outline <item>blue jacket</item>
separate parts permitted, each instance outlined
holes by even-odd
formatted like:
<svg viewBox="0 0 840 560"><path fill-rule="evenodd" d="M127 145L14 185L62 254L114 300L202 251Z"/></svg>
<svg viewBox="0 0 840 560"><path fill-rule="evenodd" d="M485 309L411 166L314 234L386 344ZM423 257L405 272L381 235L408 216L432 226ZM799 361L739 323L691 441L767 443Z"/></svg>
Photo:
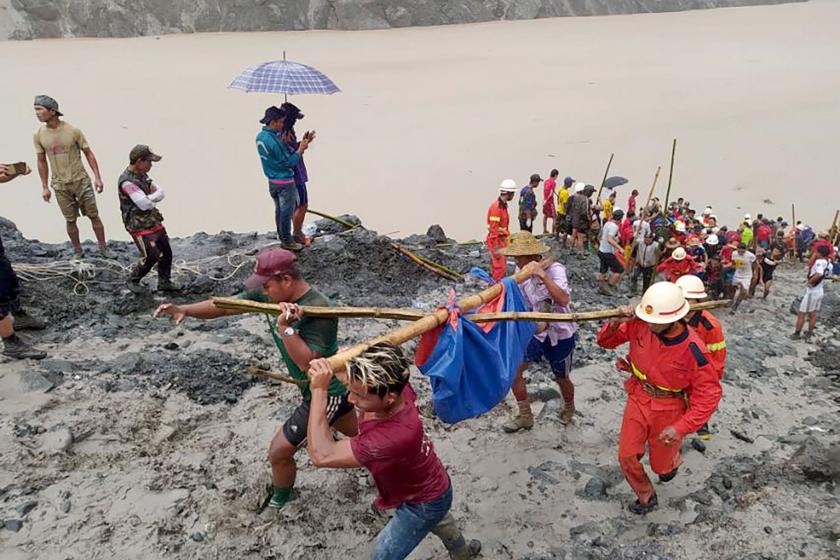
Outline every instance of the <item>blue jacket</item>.
<svg viewBox="0 0 840 560"><path fill-rule="evenodd" d="M301 158L300 154L291 151L280 139L277 132L265 126L256 137L257 150L261 161L264 174L269 181L287 182L294 182L294 168Z"/></svg>

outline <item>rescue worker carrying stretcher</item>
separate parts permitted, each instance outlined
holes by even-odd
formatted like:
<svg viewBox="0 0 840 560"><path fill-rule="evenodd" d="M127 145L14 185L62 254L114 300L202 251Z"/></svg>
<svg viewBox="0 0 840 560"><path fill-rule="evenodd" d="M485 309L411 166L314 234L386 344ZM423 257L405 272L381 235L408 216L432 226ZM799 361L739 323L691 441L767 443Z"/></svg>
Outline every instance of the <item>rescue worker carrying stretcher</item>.
<svg viewBox="0 0 840 560"><path fill-rule="evenodd" d="M658 474L660 484L674 479L681 463L680 450L683 437L704 425L717 407L722 394L719 376L706 347L698 335L689 328L683 319L689 311L689 305L680 287L670 282L660 282L652 285L645 293L635 310L628 306L621 308L626 317L609 321L598 333L597 342L602 347L612 349L626 343L630 345L627 357L616 362L619 368L632 374L624 384L628 395L621 430L619 448L619 461L626 480L639 498L628 507L635 514L646 514L658 505L656 492L640 461L649 446L651 469Z"/></svg>
<svg viewBox="0 0 840 560"><path fill-rule="evenodd" d="M491 259L491 275L494 280L498 281L504 278L506 271L507 257L501 254L500 250L508 245L509 235L509 221L508 204L513 198L517 189L516 182L511 179L505 179L501 184L499 190L499 197L493 202L488 211L487 216L488 233L486 243Z"/></svg>
<svg viewBox="0 0 840 560"><path fill-rule="evenodd" d="M687 314L686 319L689 326L705 343L713 365L717 371L719 379L723 379L726 357L726 344L722 327L719 321L708 310L692 310ZM686 299L699 301L708 298L703 281L693 275L687 275L679 278L675 283L682 289ZM698 437L707 441L711 436L708 424L704 424L697 432Z"/></svg>

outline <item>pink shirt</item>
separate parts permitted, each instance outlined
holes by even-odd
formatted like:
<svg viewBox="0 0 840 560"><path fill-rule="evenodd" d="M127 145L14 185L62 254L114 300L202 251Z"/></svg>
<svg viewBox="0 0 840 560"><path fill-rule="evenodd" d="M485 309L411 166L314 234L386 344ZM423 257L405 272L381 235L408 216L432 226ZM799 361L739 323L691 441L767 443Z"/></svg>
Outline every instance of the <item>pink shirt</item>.
<svg viewBox="0 0 840 560"><path fill-rule="evenodd" d="M391 418L360 420L359 434L350 440L352 452L357 461L369 471L373 477L379 493L375 503L377 509L394 509L405 503L416 504L429 503L439 498L449 489L450 481L445 468L435 453L431 440L425 436L422 422L415 401L417 396L408 384L403 390L404 408Z"/></svg>
<svg viewBox="0 0 840 560"><path fill-rule="evenodd" d="M523 294L534 312L571 313L570 305L563 306L554 301L544 283L535 277L532 277L520 284ZM535 335L536 340L544 341L548 336L553 346L561 340L565 340L575 335L576 329L576 324L571 322L551 322L546 330ZM558 263L552 263L546 271L551 280L570 296L571 292L564 267Z"/></svg>

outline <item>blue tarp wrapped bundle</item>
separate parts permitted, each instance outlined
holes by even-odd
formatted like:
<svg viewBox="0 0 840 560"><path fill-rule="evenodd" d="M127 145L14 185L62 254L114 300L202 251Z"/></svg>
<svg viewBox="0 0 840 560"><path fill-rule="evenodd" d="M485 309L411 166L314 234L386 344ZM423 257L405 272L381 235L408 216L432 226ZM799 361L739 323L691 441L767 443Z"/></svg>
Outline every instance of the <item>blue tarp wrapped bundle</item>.
<svg viewBox="0 0 840 560"><path fill-rule="evenodd" d="M461 316L450 306L451 320L437 329L423 336L417 352L417 365L421 372L429 377L432 386L434 406L437 416L447 423L454 423L480 415L490 410L503 400L510 389L521 364L529 341L535 333L536 324L526 321L506 321L478 324L471 321L469 315ZM476 312L499 311L522 312L531 310L514 279L502 279L504 289L501 296Z"/></svg>

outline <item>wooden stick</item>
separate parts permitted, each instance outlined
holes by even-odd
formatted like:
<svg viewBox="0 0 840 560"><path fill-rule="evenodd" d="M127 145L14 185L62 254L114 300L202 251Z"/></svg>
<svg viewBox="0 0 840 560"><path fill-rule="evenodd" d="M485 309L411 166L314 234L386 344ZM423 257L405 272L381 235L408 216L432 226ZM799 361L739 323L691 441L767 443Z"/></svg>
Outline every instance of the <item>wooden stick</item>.
<svg viewBox="0 0 840 560"><path fill-rule="evenodd" d="M449 311L445 309L440 309L411 324L364 343L356 345L328 358L331 367L334 372L342 371L346 366L347 361L359 355L376 343L386 342L397 346L434 329L443 324L449 319ZM492 286L475 295L460 300L457 304L464 313L477 308L487 303L500 295L502 291L502 284L500 283ZM526 271L521 271L512 276L513 281L520 283L530 277L530 273ZM550 259L545 259L539 263L545 268L554 261Z"/></svg>
<svg viewBox="0 0 840 560"><path fill-rule="evenodd" d="M327 318L361 318L390 319L410 321L416 321L426 316L424 312L401 309L352 307L333 307L301 306L303 314L310 317ZM216 297L212 299L214 305L220 309L235 310L242 312L259 313L277 315L281 313L279 304L257 302L232 298Z"/></svg>
<svg viewBox="0 0 840 560"><path fill-rule="evenodd" d="M648 210L657 181L661 170L661 166L658 166L644 206L643 206L638 225L634 234L633 241L631 248L631 255L636 247L638 235L642 228L644 223L648 216ZM653 228L651 223L650 229L653 235Z"/></svg>
<svg viewBox="0 0 840 560"><path fill-rule="evenodd" d="M308 208L307 212L335 222L344 226L350 229L358 227L358 224L354 224L336 217Z"/></svg>
<svg viewBox="0 0 840 560"><path fill-rule="evenodd" d="M507 312L465 315L466 318L478 323L500 321L525 321L548 322L576 322L623 317L621 309L608 309L595 311L567 313L516 312ZM706 310L731 305L731 300L718 300L714 301L691 304L691 310Z"/></svg>
<svg viewBox="0 0 840 560"><path fill-rule="evenodd" d="M832 245L837 245L838 229L838 219L840 219L840 210L837 210L835 214L834 219L831 226L828 231Z"/></svg>
<svg viewBox="0 0 840 560"><path fill-rule="evenodd" d="M438 269L458 279L461 279L461 274L454 270L449 268L442 264L432 260L418 253L413 253L416 257L433 267ZM409 250L404 246L394 243L394 245L404 250Z"/></svg>
<svg viewBox="0 0 840 560"><path fill-rule="evenodd" d="M267 370L262 369L255 366L251 366L247 368L247 373L286 383L293 384L298 386L309 385L308 381L299 380L286 376L273 373Z"/></svg>
<svg viewBox="0 0 840 560"><path fill-rule="evenodd" d="M613 161L614 153L611 153L605 172L604 176L596 197L596 202L600 202L600 198L608 176L612 161Z"/></svg>
<svg viewBox="0 0 840 560"><path fill-rule="evenodd" d="M667 211L671 189L673 175L675 155L677 140L676 138L673 138L672 151L670 165L670 169L668 182L664 206L665 211Z"/></svg>
<svg viewBox="0 0 840 560"><path fill-rule="evenodd" d="M438 267L437 263L428 262L419 256L396 244L391 244L392 249L405 256L423 268L440 276L448 280L455 281L460 281L462 278L454 273L448 272Z"/></svg>

